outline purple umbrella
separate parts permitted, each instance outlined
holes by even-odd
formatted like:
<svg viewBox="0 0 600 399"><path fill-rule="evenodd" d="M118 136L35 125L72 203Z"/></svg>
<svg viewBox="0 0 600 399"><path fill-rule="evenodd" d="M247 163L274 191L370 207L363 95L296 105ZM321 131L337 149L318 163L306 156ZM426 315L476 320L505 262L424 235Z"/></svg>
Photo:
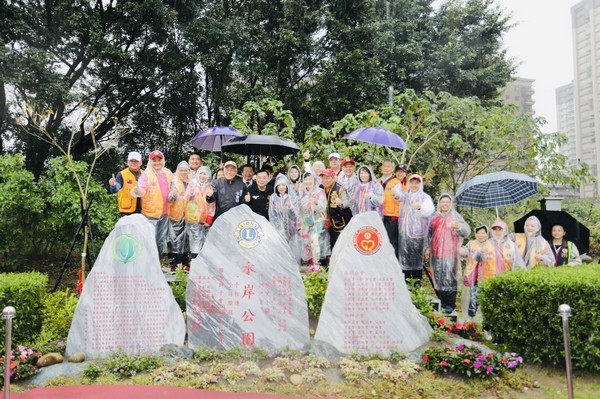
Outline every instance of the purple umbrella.
<svg viewBox="0 0 600 399"><path fill-rule="evenodd" d="M365 127L353 131L345 136L345 138L380 145L401 149L408 150L408 146L400 136L395 133L380 127Z"/></svg>
<svg viewBox="0 0 600 399"><path fill-rule="evenodd" d="M221 151L221 145L234 137L241 137L245 136L241 132L234 128L225 126L216 126L214 127L210 127L197 134L191 141L194 147L203 150L214 152Z"/></svg>

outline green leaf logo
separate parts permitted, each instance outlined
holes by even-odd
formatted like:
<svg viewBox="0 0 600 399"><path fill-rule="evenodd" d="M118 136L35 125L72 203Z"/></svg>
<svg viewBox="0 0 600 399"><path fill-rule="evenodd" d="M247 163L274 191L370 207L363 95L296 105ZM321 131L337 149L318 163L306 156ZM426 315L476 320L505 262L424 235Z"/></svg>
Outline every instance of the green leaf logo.
<svg viewBox="0 0 600 399"><path fill-rule="evenodd" d="M115 259L124 264L127 264L132 262L136 259L139 254L140 250L140 244L138 240L133 235L124 234L119 236L114 240L113 245L113 252Z"/></svg>

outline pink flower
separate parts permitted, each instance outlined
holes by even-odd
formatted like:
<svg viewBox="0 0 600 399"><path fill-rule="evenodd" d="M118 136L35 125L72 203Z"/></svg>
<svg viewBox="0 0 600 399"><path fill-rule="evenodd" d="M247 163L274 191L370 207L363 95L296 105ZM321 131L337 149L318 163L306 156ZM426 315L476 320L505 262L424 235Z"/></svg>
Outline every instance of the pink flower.
<svg viewBox="0 0 600 399"><path fill-rule="evenodd" d="M475 361L473 365L473 367L476 369L480 369L478 368L482 367L482 364L478 361Z"/></svg>
<svg viewBox="0 0 600 399"><path fill-rule="evenodd" d="M449 364L444 360L443 359L440 363L441 366L446 366Z"/></svg>
<svg viewBox="0 0 600 399"><path fill-rule="evenodd" d="M493 369L491 365L490 367L489 364L486 368L487 373L491 373Z"/></svg>
<svg viewBox="0 0 600 399"><path fill-rule="evenodd" d="M422 357L423 361L427 362L429 359L428 355L425 355Z"/></svg>
<svg viewBox="0 0 600 399"><path fill-rule="evenodd" d="M459 345L458 345L456 349L458 350L456 351L462 351L464 349L465 345L466 344L461 344Z"/></svg>
<svg viewBox="0 0 600 399"><path fill-rule="evenodd" d="M485 359L486 359L484 355L483 354L478 356L478 360L481 362L485 361Z"/></svg>

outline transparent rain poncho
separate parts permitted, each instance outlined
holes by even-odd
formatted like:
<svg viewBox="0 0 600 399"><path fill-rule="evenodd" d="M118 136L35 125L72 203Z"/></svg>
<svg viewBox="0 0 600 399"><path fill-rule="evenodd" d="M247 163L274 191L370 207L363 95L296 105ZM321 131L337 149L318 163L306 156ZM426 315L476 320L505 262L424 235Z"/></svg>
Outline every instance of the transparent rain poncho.
<svg viewBox="0 0 600 399"><path fill-rule="evenodd" d="M301 237L298 232L298 226L297 222L298 214L298 196L294 190L290 180L284 175L280 174L275 178L274 189L274 193L270 196L268 212L269 212L269 220L275 228L284 238L289 245L292 256L299 263L301 259L302 251Z"/></svg>
<svg viewBox="0 0 600 399"><path fill-rule="evenodd" d="M178 254L183 254L187 249L187 236L185 219L184 217L187 203L186 196L186 192L190 178L190 169L189 165L185 160L178 164L174 178L171 182L169 194L168 198L169 202L169 240L171 247L171 252Z"/></svg>
<svg viewBox="0 0 600 399"><path fill-rule="evenodd" d="M288 170L287 176L289 180L294 192L298 194L301 182L302 182L302 173L300 167L297 165L292 165Z"/></svg>
<svg viewBox="0 0 600 399"><path fill-rule="evenodd" d="M210 185L211 170L206 166L201 166L196 173L195 177L188 186L186 194L187 202L186 215L185 215L190 251L193 257L199 253L205 241L209 227L215 212L215 203L207 203L205 197L205 191Z"/></svg>
<svg viewBox="0 0 600 399"><path fill-rule="evenodd" d="M449 292L457 292L458 286L457 281L460 270L460 250L464 238L470 234L471 229L460 214L455 210L454 206L453 197L449 194L442 194L438 200L437 210L433 215L430 222L428 237L428 246L432 271L434 288L440 293ZM448 210L443 210L440 204L443 199L450 199L450 204Z"/></svg>
<svg viewBox="0 0 600 399"><path fill-rule="evenodd" d="M423 191L422 177L412 174L411 179L416 176L421 181L419 189L414 192L409 189L403 191L401 183L395 186L395 195L398 199L400 203L399 220L398 218L399 238L398 242L399 248L399 260L403 270L410 271L417 271L423 269L424 254L424 248L427 240L430 217L435 210L431 197ZM417 202L420 206L420 209L416 209Z"/></svg>
<svg viewBox="0 0 600 399"><path fill-rule="evenodd" d="M542 264L549 267L554 265L554 255L551 246L541 235L541 224L538 218L534 216L531 216L526 219L524 229L525 233L518 233L514 235L514 240L523 259L526 268L528 269L538 264ZM527 231L529 226L532 231Z"/></svg>
<svg viewBox="0 0 600 399"><path fill-rule="evenodd" d="M162 157L162 168L155 170L150 160L149 161L146 168L139 178L137 186L131 192L131 196L142 198L142 213L155 228L155 239L159 257L162 253L164 247L169 235L168 199L169 189L169 183L173 178L172 172L164 166L166 161ZM155 196L161 197L159 201L154 200ZM156 217L150 216L156 213L161 215ZM151 200L146 199L151 197Z"/></svg>
<svg viewBox="0 0 600 399"><path fill-rule="evenodd" d="M348 192L350 197L350 205L353 215L366 212L373 211L377 212L381 218L383 215L383 205L384 193L382 185L377 180L373 172L370 167L364 165L359 167L358 172L359 183L353 185ZM367 181L363 181L360 177L361 171L368 173L369 176Z"/></svg>
<svg viewBox="0 0 600 399"><path fill-rule="evenodd" d="M325 228L327 203L325 192L316 185L315 176L311 173L305 173L303 176L303 182L300 186L300 190L298 204L298 216L297 225L302 242L302 259L306 261L311 261L318 264L320 258L324 258L330 254L330 250L328 232Z"/></svg>

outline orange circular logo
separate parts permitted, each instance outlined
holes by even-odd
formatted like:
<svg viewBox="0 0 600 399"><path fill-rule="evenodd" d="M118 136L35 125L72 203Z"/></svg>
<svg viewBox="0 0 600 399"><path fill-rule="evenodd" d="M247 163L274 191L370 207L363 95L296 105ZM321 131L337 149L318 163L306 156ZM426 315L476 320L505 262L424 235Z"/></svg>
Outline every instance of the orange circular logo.
<svg viewBox="0 0 600 399"><path fill-rule="evenodd" d="M370 226L366 226L361 228L354 233L353 240L353 244L357 251L365 255L372 255L376 253L380 248L382 244L382 240L381 233L376 229Z"/></svg>

